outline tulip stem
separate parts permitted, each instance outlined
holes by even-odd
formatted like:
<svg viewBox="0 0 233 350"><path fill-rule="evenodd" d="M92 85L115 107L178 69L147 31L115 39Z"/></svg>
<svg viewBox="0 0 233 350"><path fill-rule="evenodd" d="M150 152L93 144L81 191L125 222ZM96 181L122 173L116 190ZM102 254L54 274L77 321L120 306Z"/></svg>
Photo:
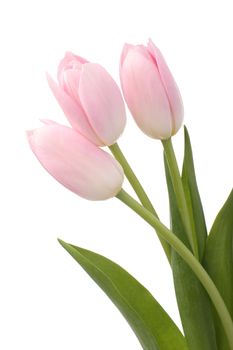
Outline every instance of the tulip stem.
<svg viewBox="0 0 233 350"><path fill-rule="evenodd" d="M121 165L128 180L138 197L138 198L144 207L148 210L158 219L159 219L157 214L151 202L141 184L133 171L124 155L119 146L117 143L116 143L108 147L116 159L118 160ZM159 236L158 236L162 245L169 262L171 261L171 250L169 244L165 241Z"/></svg>
<svg viewBox="0 0 233 350"><path fill-rule="evenodd" d="M192 227L191 223L187 204L184 191L182 182L178 166L175 154L173 147L171 138L162 141L167 162L175 194L181 217L191 246L194 254L197 259L199 259L198 249L198 245L196 235Z"/></svg>
<svg viewBox="0 0 233 350"><path fill-rule="evenodd" d="M218 290L209 275L196 258L177 236L162 223L161 223L157 217L153 215L150 211L145 208L126 192L122 189L116 197L129 207L145 220L150 225L154 228L161 237L168 242L171 247L177 252L192 270L200 281L207 292L215 307L221 321L227 337L229 344L231 350L233 350L233 323L231 317L227 308Z"/></svg>

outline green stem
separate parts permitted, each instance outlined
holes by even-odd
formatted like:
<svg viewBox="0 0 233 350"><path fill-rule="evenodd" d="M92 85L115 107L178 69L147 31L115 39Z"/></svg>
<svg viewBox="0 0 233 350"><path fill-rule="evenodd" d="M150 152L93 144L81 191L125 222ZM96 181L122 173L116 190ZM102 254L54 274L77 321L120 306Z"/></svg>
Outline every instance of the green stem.
<svg viewBox="0 0 233 350"><path fill-rule="evenodd" d="M122 189L116 197L133 210L146 221L155 229L157 230L163 239L167 241L183 259L188 265L196 275L206 290L215 307L221 321L227 337L230 349L233 350L233 325L231 317L225 304L218 290L212 280L208 274L199 262L194 256L178 238L149 211L141 205L138 202Z"/></svg>
<svg viewBox="0 0 233 350"><path fill-rule="evenodd" d="M124 155L119 146L116 142L115 144L114 144L110 146L109 147L112 153L122 166L125 174L142 204L145 207L151 212L158 218L158 216L150 200L144 190L138 179L133 171Z"/></svg>
<svg viewBox="0 0 233 350"><path fill-rule="evenodd" d="M182 220L192 249L197 259L199 259L198 248L198 244L195 232L193 231L191 223L187 204L184 191L182 182L178 166L175 154L172 143L171 138L162 141L167 162L169 171L171 176L171 178L179 209Z"/></svg>
<svg viewBox="0 0 233 350"><path fill-rule="evenodd" d="M151 202L141 184L130 166L119 146L116 142L115 144L109 146L109 148L114 156L119 162L121 165L128 180L138 197L143 206L152 213L153 213L154 216L158 218L158 216ZM158 236L162 245L169 262L170 262L171 258L171 250L169 244L160 237Z"/></svg>

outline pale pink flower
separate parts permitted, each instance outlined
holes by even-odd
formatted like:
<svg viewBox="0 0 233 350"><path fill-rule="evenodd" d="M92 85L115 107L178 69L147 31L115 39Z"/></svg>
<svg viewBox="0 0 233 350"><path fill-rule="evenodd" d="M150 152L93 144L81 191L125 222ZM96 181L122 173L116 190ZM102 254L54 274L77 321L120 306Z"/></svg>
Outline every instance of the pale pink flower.
<svg viewBox="0 0 233 350"><path fill-rule="evenodd" d="M109 145L114 144L123 131L125 126L126 120L125 108L123 99L120 90L115 82L106 70L98 64L90 63L86 60L69 52L68 52L59 65L58 70L58 84L48 75L49 86L64 112L72 127L98 146Z"/></svg>
<svg viewBox="0 0 233 350"><path fill-rule="evenodd" d="M140 45L135 46L127 44L124 47L121 58L120 69L120 77L124 96L128 106L136 122L141 130L149 136L153 138L162 139L167 139L176 133L182 124L183 118L183 106L180 93L173 77L159 49L149 40L147 47Z"/></svg>
<svg viewBox="0 0 233 350"><path fill-rule="evenodd" d="M120 190L122 186L124 176L123 171L119 163L109 154L88 140L76 131L71 128L57 124L51 123L39 128L27 132L30 146L32 150L44 168L58 181L67 188L82 197L91 200L104 200L115 196Z"/></svg>

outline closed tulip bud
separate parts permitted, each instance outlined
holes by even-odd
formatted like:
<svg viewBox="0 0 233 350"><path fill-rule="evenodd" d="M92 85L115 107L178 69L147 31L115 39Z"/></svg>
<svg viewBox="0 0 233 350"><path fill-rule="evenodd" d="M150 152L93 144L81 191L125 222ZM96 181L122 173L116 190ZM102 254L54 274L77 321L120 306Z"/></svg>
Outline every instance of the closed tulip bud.
<svg viewBox="0 0 233 350"><path fill-rule="evenodd" d="M168 139L177 132L181 125L183 120L183 106L181 96L177 86L167 65L159 50L150 39L147 47L140 45L135 46L126 44L123 50L120 65L120 74L123 93L128 106L136 122L143 132L152 138L161 139Z"/></svg>
<svg viewBox="0 0 233 350"><path fill-rule="evenodd" d="M58 181L67 188L82 197L91 200L104 200L115 196L121 189L124 177L122 168L116 160L109 154L92 143L83 136L71 128L57 124L50 123L42 127L28 132L28 138L30 146L32 150L44 168Z"/></svg>
<svg viewBox="0 0 233 350"><path fill-rule="evenodd" d="M48 78L49 85L72 127L75 129L95 144L101 146L105 145L109 146L115 143L123 131L126 123L126 116L124 102L120 90L115 82L105 69L99 65L94 63L90 63L84 59L71 53L67 53L61 62L58 68L58 85L49 75Z"/></svg>

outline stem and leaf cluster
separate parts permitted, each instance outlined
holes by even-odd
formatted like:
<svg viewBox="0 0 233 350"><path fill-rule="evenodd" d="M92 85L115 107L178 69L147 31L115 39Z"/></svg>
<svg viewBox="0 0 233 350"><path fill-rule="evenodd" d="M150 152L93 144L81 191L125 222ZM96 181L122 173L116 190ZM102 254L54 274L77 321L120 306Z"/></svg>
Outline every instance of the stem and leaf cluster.
<svg viewBox="0 0 233 350"><path fill-rule="evenodd" d="M171 139L162 141L164 152L164 161L170 207L171 225L170 229L161 222L155 209L120 148L116 143L109 147L114 156L120 163L129 182L137 195L139 202L122 189L116 197L134 211L154 229L157 234L172 270L177 301L183 327L184 336L173 321L162 307L146 289L132 276L120 266L108 259L98 254L59 240L60 243L104 291L124 316L135 333L144 350L233 350L233 256L232 252L233 236L233 190L218 214L209 234L207 232L202 204L198 190L195 173L191 145L187 129L185 127L185 149L182 173L180 173Z"/></svg>
<svg viewBox="0 0 233 350"><path fill-rule="evenodd" d="M208 323L206 332L207 336L202 328L197 335L193 326L193 320L187 320L186 314L190 314L194 300L189 300L189 306L178 299L185 298L182 294L187 293L187 289L182 291L177 287L177 299L183 325L187 338L189 349L196 349L202 344L203 349L218 349L218 334L216 335L214 331L214 322L212 319L212 313L205 294L206 291L214 307L214 312L224 334L227 341L220 341L225 344L226 348L233 349L233 327L232 316L219 290L209 275L207 270L202 262L204 251L202 242L207 239L207 233L199 194L197 188L192 155L190 139L186 127L185 130L185 153L182 176L181 176L177 162L171 139L162 141L164 152L164 158L170 203L172 226L183 231L184 240L178 231L174 232L161 223L155 210L138 179L129 165L118 145L114 144L110 149L123 168L126 176L138 197L141 204L139 203L122 189L116 197L133 210L155 229L168 259L174 272L174 281L175 285L188 283L192 281L193 286L187 286L187 288L191 288L195 287L198 291L198 296L201 309L197 312L198 308L196 304L194 317L198 329L203 321ZM176 267L177 254L181 258L181 262ZM187 281L179 281L181 275L184 280L186 271ZM176 214L174 215L174 201L176 208ZM180 225L176 225L175 221L180 221ZM200 215L195 219L196 212ZM202 223L201 228L198 221ZM190 269L187 272L187 265ZM224 338L221 333L220 338ZM205 341L207 345L203 345Z"/></svg>

